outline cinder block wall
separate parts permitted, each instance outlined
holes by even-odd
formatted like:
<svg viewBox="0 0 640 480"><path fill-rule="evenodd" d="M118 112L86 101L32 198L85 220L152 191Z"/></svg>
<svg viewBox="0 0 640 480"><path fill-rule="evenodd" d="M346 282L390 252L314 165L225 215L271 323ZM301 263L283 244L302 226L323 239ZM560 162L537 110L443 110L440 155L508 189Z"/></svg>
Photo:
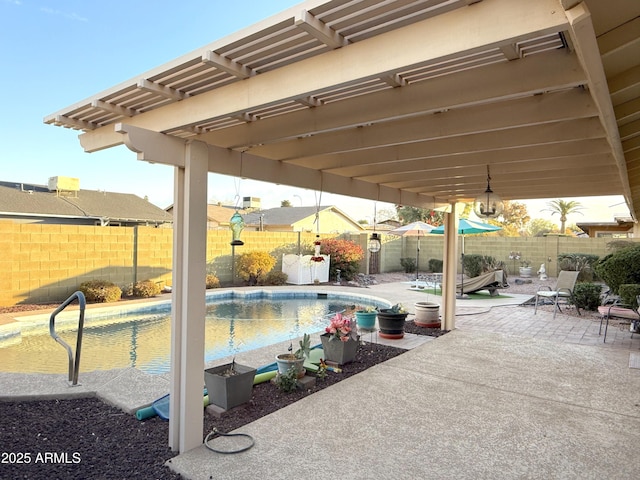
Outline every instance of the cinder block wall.
<svg viewBox="0 0 640 480"><path fill-rule="evenodd" d="M140 280L153 280L162 285L172 285L172 256L173 230L148 227L104 227L57 225L18 224L7 221L0 221L0 306L9 306L21 303L60 303L75 291L83 281L104 279L122 286ZM557 276L557 257L559 253L587 253L603 256L609 253L607 246L609 239L597 238L547 237L543 238L482 236L472 235L465 237L465 253L489 255L506 262L510 275L518 271L519 263L508 259L510 251L519 251L523 258L529 259L535 272L544 262L549 276ZM316 235L309 232L268 232L244 231L242 237L244 245L235 248L235 255L255 251L267 251L276 258L276 269L281 270L282 253L298 253L298 246L311 245ZM218 276L223 283L231 282L232 262L231 234L230 230L209 230L207 238L207 271ZM417 239L413 237L400 237L383 234L380 256L380 272L402 271L400 258L416 256ZM442 259L443 240L441 236L429 235L420 239L420 272L427 272L429 258ZM369 232L346 236L366 249ZM367 272L367 256L360 264L360 272ZM320 235L325 239L335 235Z"/></svg>

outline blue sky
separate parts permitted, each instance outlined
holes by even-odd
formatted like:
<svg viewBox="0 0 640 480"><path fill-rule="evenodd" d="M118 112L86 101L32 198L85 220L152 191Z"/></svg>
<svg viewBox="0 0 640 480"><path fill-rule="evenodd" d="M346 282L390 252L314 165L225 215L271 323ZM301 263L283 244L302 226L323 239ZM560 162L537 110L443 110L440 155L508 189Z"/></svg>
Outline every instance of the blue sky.
<svg viewBox="0 0 640 480"><path fill-rule="evenodd" d="M3 93L3 111L0 117L0 180L25 183L46 184L50 176L67 176L80 178L80 188L131 193L144 197L163 208L172 203L173 171L171 167L138 162L134 153L123 146L90 154L84 153L77 138L79 132L43 124L44 117L88 97L299 3L295 0L187 0L180 2L133 0L90 1L84 0L0 0L0 53L2 60L0 88ZM320 192L243 180L209 174L209 201L234 204L236 195L261 197L264 209L279 206L281 200L288 199L294 206L315 204ZM597 199L578 199L588 208L583 215L570 218L568 222L602 220L611 221L614 213L628 213L624 205L608 208L623 201L621 196ZM325 193L321 197L322 204L335 204L357 220L374 216L373 202L350 199ZM545 201L528 204L531 217L545 217ZM379 203L378 212L391 206Z"/></svg>

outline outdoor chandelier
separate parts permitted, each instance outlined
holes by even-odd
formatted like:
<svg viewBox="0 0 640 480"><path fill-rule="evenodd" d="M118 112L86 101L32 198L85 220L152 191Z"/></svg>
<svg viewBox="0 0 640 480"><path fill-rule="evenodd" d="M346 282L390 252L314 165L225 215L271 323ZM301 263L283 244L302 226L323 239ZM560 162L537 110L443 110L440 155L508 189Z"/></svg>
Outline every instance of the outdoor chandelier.
<svg viewBox="0 0 640 480"><path fill-rule="evenodd" d="M499 216L503 212L504 206L502 199L492 191L490 184L491 179L490 174L489 165L487 165L487 187L484 193L479 196L475 199L473 208L476 215L480 218L494 218Z"/></svg>
<svg viewBox="0 0 640 480"><path fill-rule="evenodd" d="M374 253L378 252L381 248L381 244L379 236L377 233L372 233L370 238L368 242L368 248L369 252Z"/></svg>

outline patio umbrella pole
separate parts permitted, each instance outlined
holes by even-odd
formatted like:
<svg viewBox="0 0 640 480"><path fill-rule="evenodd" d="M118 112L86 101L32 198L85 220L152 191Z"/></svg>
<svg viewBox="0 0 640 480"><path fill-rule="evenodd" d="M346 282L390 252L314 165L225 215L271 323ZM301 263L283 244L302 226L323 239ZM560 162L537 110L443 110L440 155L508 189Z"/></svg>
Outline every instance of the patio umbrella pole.
<svg viewBox="0 0 640 480"><path fill-rule="evenodd" d="M462 237L461 243L462 243L461 264L461 270L462 268L461 275L461 288L460 299L464 298L464 233L463 231L461 239Z"/></svg>
<svg viewBox="0 0 640 480"><path fill-rule="evenodd" d="M420 236L418 235L417 241L416 270L416 288L418 288L419 274L419 262L420 242Z"/></svg>

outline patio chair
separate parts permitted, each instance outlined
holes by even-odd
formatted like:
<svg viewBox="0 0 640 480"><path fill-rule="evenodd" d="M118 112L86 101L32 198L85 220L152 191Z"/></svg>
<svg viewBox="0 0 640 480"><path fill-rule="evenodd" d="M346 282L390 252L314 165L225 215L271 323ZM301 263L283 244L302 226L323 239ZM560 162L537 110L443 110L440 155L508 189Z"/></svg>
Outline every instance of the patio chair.
<svg viewBox="0 0 640 480"><path fill-rule="evenodd" d="M537 308L539 301L541 298L552 302L554 306L554 313L553 318L555 319L557 311L561 312L560 305L560 301L563 300L567 303L573 303L576 307L578 314L581 315L579 308L575 303L573 291L580 271L564 271L564 270L559 273L555 289L552 290L550 287L545 287L549 290L541 290L536 293L535 307L534 314L537 313Z"/></svg>
<svg viewBox="0 0 640 480"><path fill-rule="evenodd" d="M603 343L606 343L607 332L609 324L610 318L616 318L630 321L630 329L632 339L633 337L633 333L638 333L638 327L640 324L640 315L639 310L630 305L624 304L618 296L607 296L602 303L604 304L598 307L598 311L601 315L599 331L599 335L601 335L603 322L605 323ZM640 303L640 294L635 300Z"/></svg>

